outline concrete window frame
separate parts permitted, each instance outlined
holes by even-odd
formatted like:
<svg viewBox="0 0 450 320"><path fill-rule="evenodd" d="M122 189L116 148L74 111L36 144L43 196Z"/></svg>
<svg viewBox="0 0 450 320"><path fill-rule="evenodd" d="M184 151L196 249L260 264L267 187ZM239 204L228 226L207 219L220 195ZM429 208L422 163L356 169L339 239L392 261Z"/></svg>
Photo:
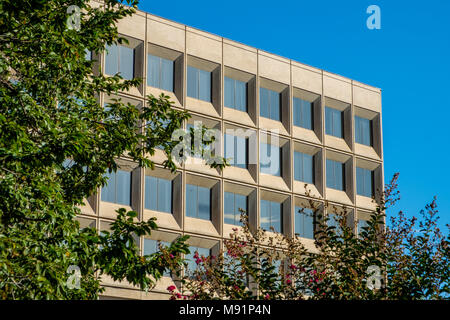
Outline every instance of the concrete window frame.
<svg viewBox="0 0 450 320"><path fill-rule="evenodd" d="M293 140L292 154L293 186L293 192L298 194L307 195L308 192L310 196L317 197L322 197L324 189L323 180L324 165L323 160L323 152L322 148L314 145L308 144ZM295 180L295 169L294 152L299 152L307 154L313 156L313 183L308 183L301 181Z"/></svg>
<svg viewBox="0 0 450 320"><path fill-rule="evenodd" d="M380 113L357 106L354 106L354 115L371 121L371 132L372 142L371 146L360 144L355 142L354 150L356 154L366 157L375 159L380 161L382 154L381 155L382 150L381 131L381 117Z"/></svg>
<svg viewBox="0 0 450 320"><path fill-rule="evenodd" d="M337 148L343 151L352 152L353 148L353 122L352 109L351 104L334 99L325 97L325 105L323 109L324 126L324 130L325 136L324 138L326 146ZM325 111L326 107L328 107L342 112L342 121L341 125L343 126L343 137L341 138L326 134L326 126Z"/></svg>
<svg viewBox="0 0 450 320"><path fill-rule="evenodd" d="M178 51L160 46L156 44L151 43L147 43L147 49L146 56L147 66L145 70L145 78L146 94L153 94L156 98L162 93L169 96L175 104L175 106L180 107L184 104L184 84L183 86L184 73L185 57L183 53ZM148 84L148 80L149 62L148 55L152 55L172 61L174 62L173 71L173 91L169 91L154 87L153 87Z"/></svg>
<svg viewBox="0 0 450 320"><path fill-rule="evenodd" d="M124 34L119 34L119 37L125 38L129 43L124 42L120 45L133 49L134 58L133 69L133 74L134 78L145 78L144 66L145 62L145 45L144 41ZM144 83L142 83L137 87L132 87L128 93L137 96L143 96L144 92ZM103 57L102 62L104 73L107 77L108 76L105 72L106 68L106 52L102 52ZM93 61L100 57L95 54L93 54ZM94 67L95 70L95 64Z"/></svg>
<svg viewBox="0 0 450 320"><path fill-rule="evenodd" d="M192 173L186 173L184 186L184 196L183 200L184 206L184 212L183 216L184 220L184 230L187 232L200 233L212 236L218 236L222 234L222 206L222 184L220 180ZM205 220L187 216L187 184L208 188L210 191L210 220Z"/></svg>
<svg viewBox="0 0 450 320"><path fill-rule="evenodd" d="M182 172L180 171L173 173L161 166L155 166L155 169L146 168L142 168L142 182L141 186L143 219L146 220L152 217L156 217L158 222L158 226L165 228L169 228L177 230L181 228L183 216L183 211L182 202L183 204L182 189L183 185ZM148 209L145 207L146 183L146 176L149 176L166 179L172 181L172 198L171 202L172 206L172 213L161 212Z"/></svg>
<svg viewBox="0 0 450 320"><path fill-rule="evenodd" d="M345 188L343 191L330 188L327 187L326 179L327 175L326 169L326 165L324 165L324 179L325 193L328 200L333 201L340 202L346 205L353 205L355 192L354 189L354 171L353 158L351 155L334 151L327 149L325 155L327 160L337 161L344 164L344 174L343 178L345 179Z"/></svg>
<svg viewBox="0 0 450 320"><path fill-rule="evenodd" d="M356 201L356 205L359 207L372 210L375 210L380 201L383 189L383 179L382 164L377 162L357 157L355 160L355 190L357 186L356 183L356 168L360 168L372 171L373 182L372 180L373 195L372 197L368 197L360 195L355 192Z"/></svg>
<svg viewBox="0 0 450 320"><path fill-rule="evenodd" d="M291 182L292 168L291 166L292 158L290 140L277 135L269 134L269 133L260 131L259 136L259 159L258 163L259 181L261 185L273 188L277 188L282 191L291 191ZM262 143L275 146L280 148L280 166L281 176L276 176L271 174L261 173L261 161L265 159L261 159L261 145Z"/></svg>
<svg viewBox="0 0 450 320"><path fill-rule="evenodd" d="M211 73L211 100L210 102L197 99L187 96L188 79L186 75L186 87L185 85L186 98L185 102L186 108L192 111L216 117L221 117L222 113L222 76L221 65L215 62L210 61L190 55L187 55L187 62L185 65L185 73L187 76L187 70L188 66L203 70Z"/></svg>
<svg viewBox="0 0 450 320"><path fill-rule="evenodd" d="M308 141L313 143L320 144L322 143L322 134L323 120L322 102L322 98L319 94L293 87L292 91L293 93L293 97L292 108L294 108L294 98L298 98L311 103L312 105L312 130L307 129L294 125L294 109L292 112L292 137Z"/></svg>
<svg viewBox="0 0 450 320"><path fill-rule="evenodd" d="M259 120L259 128L264 130L278 129L281 135L289 136L291 131L291 112L290 89L289 85L265 78L259 76L259 85L257 89L258 104L258 108L257 113ZM280 121L275 120L268 118L262 117L260 114L261 107L260 94L260 88L270 89L269 90L277 92L280 94L280 117L281 117Z"/></svg>

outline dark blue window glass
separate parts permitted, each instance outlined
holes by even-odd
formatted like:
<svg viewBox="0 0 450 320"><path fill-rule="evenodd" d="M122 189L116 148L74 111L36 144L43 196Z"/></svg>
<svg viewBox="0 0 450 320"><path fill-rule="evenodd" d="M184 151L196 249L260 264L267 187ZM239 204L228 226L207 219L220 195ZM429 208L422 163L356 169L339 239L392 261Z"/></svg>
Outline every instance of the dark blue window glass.
<svg viewBox="0 0 450 320"><path fill-rule="evenodd" d="M190 97L201 100L211 102L211 72L195 68L195 67L188 66L187 75L187 95Z"/></svg>
<svg viewBox="0 0 450 320"><path fill-rule="evenodd" d="M225 77L225 96L224 103L225 107L232 108L237 110L247 112L247 83L237 80L231 78Z"/></svg>
<svg viewBox="0 0 450 320"><path fill-rule="evenodd" d="M345 187L344 174L345 167L343 163L336 161L328 159L327 158L326 167L326 173L327 187L330 188L339 190L344 191Z"/></svg>
<svg viewBox="0 0 450 320"><path fill-rule="evenodd" d="M296 181L300 181L308 183L313 183L314 170L313 159L314 161L314 156L304 153L294 151L294 178Z"/></svg>
<svg viewBox="0 0 450 320"><path fill-rule="evenodd" d="M119 72L124 79L131 80L134 76L134 49L120 45L107 45L106 48L107 52L105 62L105 73L109 75L114 75Z"/></svg>
<svg viewBox="0 0 450 320"><path fill-rule="evenodd" d="M107 173L106 175L108 178L107 185L102 188L101 195L101 200L104 201L109 202L131 206L131 172L119 170L117 172Z"/></svg>
<svg viewBox="0 0 450 320"><path fill-rule="evenodd" d="M171 60L165 59L161 57L155 56L149 54L148 57L148 85L154 87L173 92L174 65L174 62Z"/></svg>
<svg viewBox="0 0 450 320"><path fill-rule="evenodd" d="M276 232L282 232L282 203L274 202L266 200L260 200L260 227L265 230L270 231L272 226Z"/></svg>
<svg viewBox="0 0 450 320"><path fill-rule="evenodd" d="M236 225L240 225L240 218L241 214L239 208L247 212L247 196L235 193L229 192L225 192L224 197L224 223Z"/></svg>
<svg viewBox="0 0 450 320"><path fill-rule="evenodd" d="M280 103L281 97L279 92L278 92L261 87L260 90L260 116L262 117L269 118L274 120L281 121L280 112Z"/></svg>
<svg viewBox="0 0 450 320"><path fill-rule="evenodd" d="M248 163L247 159L248 139L244 137L237 136L226 134L224 136L225 139L224 148L225 159L226 157L229 161L230 165L246 169Z"/></svg>
<svg viewBox="0 0 450 320"><path fill-rule="evenodd" d="M149 176L145 176L145 208L151 210L169 213L173 212L172 211L172 181L170 180Z"/></svg>
<svg viewBox="0 0 450 320"><path fill-rule="evenodd" d="M260 172L263 173L277 176L281 176L281 149L277 146L264 143L260 143Z"/></svg>
<svg viewBox="0 0 450 320"><path fill-rule="evenodd" d="M357 190L357 194L363 196L368 197L372 197L373 195L373 172L370 170L357 167L356 170Z"/></svg>
<svg viewBox="0 0 450 320"><path fill-rule="evenodd" d="M372 132L371 124L372 124L371 120L355 116L355 142L361 144L368 145L366 146L371 146L372 144L372 137L371 130Z"/></svg>
<svg viewBox="0 0 450 320"><path fill-rule="evenodd" d="M295 213L294 217L295 221L295 233L300 237L311 239L315 238L314 237L314 213L312 209L299 207L295 206Z"/></svg>
<svg viewBox="0 0 450 320"><path fill-rule="evenodd" d="M209 188L194 185L186 184L186 215L190 217L202 219L207 220L211 220L210 190Z"/></svg>
<svg viewBox="0 0 450 320"><path fill-rule="evenodd" d="M294 97L293 100L293 118L294 126L302 127L303 128L312 130L313 128L313 123L312 114L313 105L311 102Z"/></svg>
<svg viewBox="0 0 450 320"><path fill-rule="evenodd" d="M325 107L325 114L326 134L341 138L343 137L343 127L342 123L343 119L343 113L340 111L329 107Z"/></svg>

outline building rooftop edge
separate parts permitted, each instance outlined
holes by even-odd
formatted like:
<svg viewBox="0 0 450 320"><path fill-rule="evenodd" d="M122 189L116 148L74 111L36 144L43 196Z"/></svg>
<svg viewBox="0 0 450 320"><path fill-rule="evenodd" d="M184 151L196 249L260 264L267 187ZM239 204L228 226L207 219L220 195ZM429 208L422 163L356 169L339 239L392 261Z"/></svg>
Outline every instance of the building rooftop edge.
<svg viewBox="0 0 450 320"><path fill-rule="evenodd" d="M156 17L156 18L168 21L169 22L178 24L187 28L187 27L205 33L209 34L215 37L219 37L228 41L232 42L257 50L258 53L261 52L276 56L283 59L289 60L291 65L293 62L307 67L316 69L322 72L322 74L325 72L329 74L344 78L350 81L354 85L360 84L371 88L377 91L381 94L382 90L381 88L362 82L358 80L347 77L340 74L323 69L295 60L289 58L276 53L270 52L266 50L257 48L239 41L228 38L222 36L209 31L207 31L172 20L161 16L138 9L136 9L137 13L139 12L148 16ZM90 0L99 3L103 3L103 0Z"/></svg>

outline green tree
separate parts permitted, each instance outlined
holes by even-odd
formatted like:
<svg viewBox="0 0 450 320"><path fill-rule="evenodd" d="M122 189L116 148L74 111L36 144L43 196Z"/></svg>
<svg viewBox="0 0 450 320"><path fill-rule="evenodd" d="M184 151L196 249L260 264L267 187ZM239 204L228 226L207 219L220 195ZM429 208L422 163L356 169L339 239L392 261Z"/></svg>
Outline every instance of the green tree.
<svg viewBox="0 0 450 320"><path fill-rule="evenodd" d="M178 142L171 139L172 135L190 115L186 112L174 110L168 96L148 97L148 104L140 109L117 98L105 108L99 105L98 98L101 94L112 95L140 84L141 79L123 80L120 75L104 76L96 63L86 59L86 52L103 53L106 45L127 42L118 36L117 21L136 12L138 0L105 0L102 8L91 7L88 0L0 0L0 286L0 294L3 299L95 299L101 291L99 276L104 273L116 280L124 280L148 290L167 268L177 272L182 263L180 253L189 253L184 236L158 253L141 257L132 237L148 234L157 227L154 219L139 222L134 211L118 210L117 220L111 225L111 232L98 233L94 228L80 229L75 217L80 211L78 207L101 186L106 183L105 172L117 170L116 159L123 155L144 167L153 168L153 163L146 155L153 155L156 146L162 147L169 158L164 165L172 171L176 169L176 164L172 159L172 150ZM79 266L81 273L80 288L71 289L66 282L73 279L68 271L71 265ZM74 5L81 9L79 29L69 13L68 8ZM213 167L222 168L227 163L215 157L209 164Z"/></svg>
<svg viewBox="0 0 450 320"><path fill-rule="evenodd" d="M278 233L270 234L260 228L252 229L244 212L241 218L243 225L241 229L235 228L229 239L225 241L225 249L216 257L193 256L198 267L182 279L183 286L178 290L174 287L167 288L173 299L341 299L368 299L449 299L449 271L449 232L445 237L437 227L437 210L436 199L421 212L421 219L417 229L417 218L406 219L402 212L391 215L390 221L386 221L385 213L393 210L393 206L399 198L397 187L398 173L386 187L384 193L370 219L358 234L355 234L350 211L343 208L339 209L325 202L326 211L336 214L337 223L331 223L330 216L322 216L323 208L316 205L313 200L309 203L316 217L315 237L314 246L307 248L302 240L297 237L291 238Z"/></svg>

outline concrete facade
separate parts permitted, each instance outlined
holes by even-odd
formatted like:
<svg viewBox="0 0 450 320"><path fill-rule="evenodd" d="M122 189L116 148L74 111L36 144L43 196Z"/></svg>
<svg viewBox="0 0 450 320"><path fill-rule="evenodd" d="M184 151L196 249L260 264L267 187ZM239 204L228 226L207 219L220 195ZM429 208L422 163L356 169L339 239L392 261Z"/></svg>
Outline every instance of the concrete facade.
<svg viewBox="0 0 450 320"><path fill-rule="evenodd" d="M230 40L143 12L139 11L133 16L121 20L118 25L119 34L130 40L130 46L135 49L135 75L143 78L142 87L118 95L123 99L143 106L146 102L146 95L159 95L163 90L147 86L147 53L157 54L174 61L174 92L163 91L173 99L176 108L188 110L192 115L191 124L195 120L202 120L205 125L220 129L224 133L227 128L240 128L253 131L255 144L248 149L258 158L260 142L267 138L263 135L271 129L279 129L279 144L282 148L282 175L278 177L260 173L259 164L249 165L248 169L229 167L219 171L200 164L187 164L180 167L176 174L172 174L161 166L166 156L158 149L153 159L156 163L155 171L140 168L125 157L117 161L121 168L133 172L131 209L138 212L141 220L156 216L160 231L152 233L151 238L157 240L171 241L180 235L190 234L190 244L212 249L213 253L219 251L234 226L225 224L223 219L224 193L228 190L238 190L248 196L248 210L251 224L259 226L260 219L259 215L260 199L275 200L283 203L283 220L284 234L294 236L294 207L306 204L308 199L305 192L304 183L294 180L293 154L296 150L316 155L314 184L308 185L315 202L323 205L325 201L338 207L345 207L351 211L352 220L367 219L367 215L376 205L371 198L356 195L356 166L373 170L375 188L380 192L383 187L383 165L381 95L380 89ZM173 181L173 214L151 211L144 208L145 175L169 178ZM185 216L185 194L186 184L191 182L212 188L211 221L197 219ZM145 293L124 283L116 283L105 277L105 297L140 299L168 299L166 287L174 283L171 279L165 276L151 293ZM80 221L85 225L94 225L100 229L107 229L115 214L114 210L125 206L102 201L99 193L87 200ZM186 81L187 65L197 66L212 72L212 102L206 102L187 97ZM224 79L228 75L248 82L248 113L224 107ZM282 92L282 122L259 117L259 89L261 85ZM313 102L314 130L293 126L292 98L297 97ZM338 160L345 163L345 192L326 187L326 159ZM344 111L344 139L325 134L325 105ZM373 147L355 143L354 124L354 115L372 119ZM103 67L106 58L102 55L95 57ZM307 246L313 248L313 240L302 239ZM100 96L101 105L112 97ZM144 239L138 239L142 250Z"/></svg>

